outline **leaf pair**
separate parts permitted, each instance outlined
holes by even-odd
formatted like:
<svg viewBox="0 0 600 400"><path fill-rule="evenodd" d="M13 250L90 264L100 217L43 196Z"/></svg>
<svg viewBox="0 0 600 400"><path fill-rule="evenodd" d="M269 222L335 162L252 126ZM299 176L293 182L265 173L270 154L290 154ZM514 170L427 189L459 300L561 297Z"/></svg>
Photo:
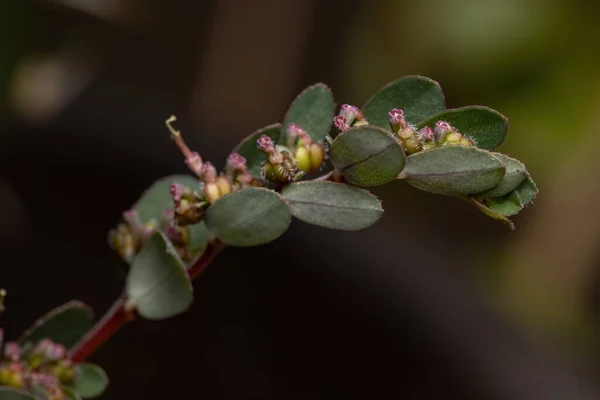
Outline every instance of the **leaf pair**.
<svg viewBox="0 0 600 400"><path fill-rule="evenodd" d="M209 207L206 216L206 223L209 230L224 243L235 246L253 246L270 242L283 234L289 226L292 215L305 222L333 229L354 230L365 228L378 220L383 211L379 202L376 198L364 190L337 183L319 181L295 182L283 189L281 195L271 190L262 188L248 188L223 197Z"/></svg>

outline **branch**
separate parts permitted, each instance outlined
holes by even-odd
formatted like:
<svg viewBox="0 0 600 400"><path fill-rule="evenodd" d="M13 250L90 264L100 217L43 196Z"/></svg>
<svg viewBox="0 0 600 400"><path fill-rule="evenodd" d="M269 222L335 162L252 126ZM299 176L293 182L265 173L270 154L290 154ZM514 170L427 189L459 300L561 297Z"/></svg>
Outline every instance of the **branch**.
<svg viewBox="0 0 600 400"><path fill-rule="evenodd" d="M97 350L100 346L106 342L121 328L128 322L134 319L136 315L136 310L127 308L127 296L124 294L120 296L109 310L81 340L75 346L71 353L70 358L75 364L84 361ZM192 280L197 278L203 272L204 272L217 255L226 247L222 242L209 242L206 249L196 262L188 268L188 274Z"/></svg>

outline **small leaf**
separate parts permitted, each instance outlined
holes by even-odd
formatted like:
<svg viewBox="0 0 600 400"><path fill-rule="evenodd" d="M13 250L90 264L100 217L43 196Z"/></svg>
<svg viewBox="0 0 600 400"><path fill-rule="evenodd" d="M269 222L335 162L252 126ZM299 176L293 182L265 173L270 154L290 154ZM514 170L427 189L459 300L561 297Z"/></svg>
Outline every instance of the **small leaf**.
<svg viewBox="0 0 600 400"><path fill-rule="evenodd" d="M287 129L290 123L296 123L310 135L313 141L321 143L330 130L333 120L335 107L332 92L325 84L319 83L308 87L297 96L286 113L279 140L279 144L285 144Z"/></svg>
<svg viewBox="0 0 600 400"><path fill-rule="evenodd" d="M178 255L176 250L167 238L161 232L157 232L144 246L133 262L126 283L126 293L131 303L135 305L139 314L148 319L164 319L184 312L190 305L193 299L192 286L184 265Z"/></svg>
<svg viewBox="0 0 600 400"><path fill-rule="evenodd" d="M174 205L172 197L170 193L170 186L174 183L179 183L188 187L193 190L197 190L200 186L200 181L194 177L189 175L170 175L162 178L156 181L143 193L138 201L133 207L138 213L143 224L152 222L159 223L163 215L165 209L172 209ZM190 244L189 249L193 258L202 252L208 242L208 234L204 223L189 225L190 239Z"/></svg>
<svg viewBox="0 0 600 400"><path fill-rule="evenodd" d="M257 140L261 135L266 135L272 139L276 143L278 142L281 131L281 124L277 123L258 130L247 137L238 144L231 153L238 153L244 157L245 157L249 171L255 179L261 179L261 166L267 159L267 155L258 149Z"/></svg>
<svg viewBox="0 0 600 400"><path fill-rule="evenodd" d="M525 166L519 161L499 153L491 153L497 158L501 160L505 166L506 172L500 184L494 188L481 194L482 197L488 198L505 196L517 188L523 181L527 175Z"/></svg>
<svg viewBox="0 0 600 400"><path fill-rule="evenodd" d="M56 343L64 345L66 348L70 348L82 338L94 324L94 317L92 309L85 304L78 301L71 301L51 311L39 319L28 329L24 332L19 340L20 344L22 345L28 342L35 343L45 338L50 339Z"/></svg>
<svg viewBox="0 0 600 400"><path fill-rule="evenodd" d="M36 400L36 398L29 394L24 391L15 389L8 387L0 386L0 400Z"/></svg>
<svg viewBox="0 0 600 400"><path fill-rule="evenodd" d="M505 173L505 168L502 162L487 151L477 149L473 147L453 146L444 146L414 154L408 157L404 171L407 176L407 182L419 189L440 194L446 194L463 195L483 192L497 186L501 181Z"/></svg>
<svg viewBox="0 0 600 400"><path fill-rule="evenodd" d="M490 217L501 222L512 230L514 230L515 226L510 219L488 208L484 205L480 203L472 197L464 196L458 196L462 199L466 201L477 208L485 214Z"/></svg>
<svg viewBox="0 0 600 400"><path fill-rule="evenodd" d="M389 129L388 112L395 108L403 110L406 121L412 124L416 124L426 118L432 115L443 111L445 107L445 99L440 85L435 81L425 77L417 76L406 76L390 83L381 89L366 102L361 111L370 125L377 125L384 128Z"/></svg>
<svg viewBox="0 0 600 400"><path fill-rule="evenodd" d="M466 107L447 110L432 116L418 123L417 128L420 129L426 126L434 127L435 123L441 120L446 122L456 128L458 132L474 141L477 147L486 150L492 150L502 143L507 132L508 126L508 119L498 112L489 108L481 106L470 106Z"/></svg>
<svg viewBox="0 0 600 400"><path fill-rule="evenodd" d="M518 192L514 191L502 197L487 198L484 203L489 209L502 215L507 217L515 215L519 213L523 208Z"/></svg>
<svg viewBox="0 0 600 400"><path fill-rule="evenodd" d="M215 236L228 245L245 247L260 245L273 241L286 231L291 221L291 214L288 205L278 193L265 188L248 188L227 195L218 200L208 208L205 219L208 228Z"/></svg>
<svg viewBox="0 0 600 400"><path fill-rule="evenodd" d="M537 186L536 185L529 174L528 172L526 179L517 187L516 191L520 195L521 203L525 206L532 202L535 198L538 192Z"/></svg>
<svg viewBox="0 0 600 400"><path fill-rule="evenodd" d="M91 398L96 397L102 394L109 384L109 380L106 374L102 368L94 364L86 363L83 363L75 365L76 380L73 384L73 389L77 394L83 398Z"/></svg>
<svg viewBox="0 0 600 400"><path fill-rule="evenodd" d="M399 141L384 129L372 126L353 127L338 135L331 146L330 156L333 164L344 176L347 181L353 184L363 186L370 186L381 185L394 180L402 170L405 164L404 152Z"/></svg>
<svg viewBox="0 0 600 400"><path fill-rule="evenodd" d="M383 212L380 201L374 196L365 190L339 183L316 181L292 183L283 190L282 194L289 203L293 215L304 222L328 228L351 231L365 228L372 225L382 216Z"/></svg>

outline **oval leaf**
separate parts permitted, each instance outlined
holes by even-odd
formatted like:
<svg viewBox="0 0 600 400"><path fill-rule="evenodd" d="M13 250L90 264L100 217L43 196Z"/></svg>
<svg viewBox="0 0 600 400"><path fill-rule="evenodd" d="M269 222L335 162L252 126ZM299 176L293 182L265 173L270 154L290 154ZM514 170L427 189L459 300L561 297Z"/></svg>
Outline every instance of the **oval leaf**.
<svg viewBox="0 0 600 400"><path fill-rule="evenodd" d="M11 388L2 386L0 386L0 400L36 400L36 398L29 394L24 391Z"/></svg>
<svg viewBox="0 0 600 400"><path fill-rule="evenodd" d="M538 189L535 183L532 179L528 172L526 179L517 187L516 191L519 195L522 204L525 206L532 202L535 198L538 192Z"/></svg>
<svg viewBox="0 0 600 400"><path fill-rule="evenodd" d="M503 163L489 152L472 147L454 146L445 146L414 154L408 157L404 171L410 184L422 190L440 194L448 194L461 195L479 193L490 189L498 185L504 176L505 170Z"/></svg>
<svg viewBox="0 0 600 400"><path fill-rule="evenodd" d="M258 149L257 140L260 136L265 135L269 136L276 144L279 140L279 138L281 131L281 124L277 123L263 128L253 133L240 142L231 153L238 153L244 157L245 157L249 171L255 179L261 179L261 166L267 159L267 155Z"/></svg>
<svg viewBox="0 0 600 400"><path fill-rule="evenodd" d="M91 328L94 322L94 315L92 309L84 303L77 301L71 301L51 311L39 319L28 329L23 333L19 340L20 344L22 345L28 342L35 343L45 338L49 338L56 343L64 345L68 349L80 340Z"/></svg>
<svg viewBox="0 0 600 400"><path fill-rule="evenodd" d="M325 84L319 83L308 87L297 96L286 113L278 142L285 145L287 128L290 123L296 123L308 133L314 141L321 142L330 131L333 120L335 107L332 92Z"/></svg>
<svg viewBox="0 0 600 400"><path fill-rule="evenodd" d="M338 135L332 144L330 154L332 163L344 176L348 182L362 186L372 186L385 184L395 179L402 170L405 164L405 157L404 152L399 141L388 132L381 128L372 126L353 127Z"/></svg>
<svg viewBox="0 0 600 400"><path fill-rule="evenodd" d="M199 189L200 185L200 181L191 175L172 175L164 177L156 181L143 193L138 201L133 207L138 213L142 223L146 224L152 221L157 223L161 220L164 210L169 208L173 208L173 200L170 191L171 184L176 183L182 184L193 190ZM192 259L202 253L207 244L209 239L207 230L204 223L189 225L190 241L189 251L190 249Z"/></svg>
<svg viewBox="0 0 600 400"><path fill-rule="evenodd" d="M310 182L300 182L291 184L283 190L282 194L289 203L293 216L305 222L327 228L352 231L362 229L372 225L382 216L383 212L380 201L376 197L365 190L339 183L314 181Z"/></svg>
<svg viewBox="0 0 600 400"><path fill-rule="evenodd" d="M139 314L148 319L164 319L181 313L187 310L193 299L192 286L184 265L178 255L176 250L170 242L161 232L157 232L144 246L133 262L127 278L126 287L126 293L131 303L135 305Z"/></svg>
<svg viewBox="0 0 600 400"><path fill-rule="evenodd" d="M465 196L458 196L477 208L486 215L492 218L501 222L512 230L515 230L515 225L511 220L504 216L488 208L473 198Z"/></svg>
<svg viewBox="0 0 600 400"><path fill-rule="evenodd" d="M488 198L482 201L486 207L493 211L498 213L506 217L515 215L519 213L523 208L518 192L514 191L501 197Z"/></svg>
<svg viewBox="0 0 600 400"><path fill-rule="evenodd" d="M227 195L218 200L208 208L205 219L208 228L215 236L228 245L245 247L260 245L273 241L286 231L291 221L291 215L288 205L279 194L271 190L262 188L248 188Z"/></svg>
<svg viewBox="0 0 600 400"><path fill-rule="evenodd" d="M361 111L370 125L377 125L389 129L388 112L395 108L402 109L406 120L412 124L416 124L432 115L443 111L445 107L445 99L440 85L435 81L426 77L416 76L406 76L390 83L381 89L366 102Z"/></svg>
<svg viewBox="0 0 600 400"><path fill-rule="evenodd" d="M432 116L418 123L417 128L420 129L426 126L434 127L435 123L441 120L451 124L458 132L474 141L476 147L486 150L492 150L502 143L507 132L508 126L508 119L500 113L487 107L479 106L468 106L461 108L447 110Z"/></svg>
<svg viewBox="0 0 600 400"><path fill-rule="evenodd" d="M73 385L73 389L77 394L83 398L91 398L96 397L102 394L109 384L109 380L104 370L100 367L94 364L86 363L82 363L75 366L76 379Z"/></svg>
<svg viewBox="0 0 600 400"><path fill-rule="evenodd" d="M527 175L526 168L522 162L499 153L493 153L494 156L502 161L506 168L506 172L502 180L499 185L492 189L483 193L482 196L488 198L505 196L517 188L523 181Z"/></svg>

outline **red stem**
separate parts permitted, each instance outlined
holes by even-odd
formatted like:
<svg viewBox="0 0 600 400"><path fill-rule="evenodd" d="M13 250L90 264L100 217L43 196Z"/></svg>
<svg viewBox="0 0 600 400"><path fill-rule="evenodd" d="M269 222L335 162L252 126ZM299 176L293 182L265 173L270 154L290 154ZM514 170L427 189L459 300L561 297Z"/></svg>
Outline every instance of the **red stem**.
<svg viewBox="0 0 600 400"><path fill-rule="evenodd" d="M110 309L80 341L75 346L71 353L70 358L72 362L77 363L84 361L102 345L110 339L118 330L135 317L135 310L127 310L127 299L125 293L118 298ZM188 274L192 280L198 277L210 264L214 259L223 249L225 245L219 242L209 242L201 257L192 265L188 269Z"/></svg>

